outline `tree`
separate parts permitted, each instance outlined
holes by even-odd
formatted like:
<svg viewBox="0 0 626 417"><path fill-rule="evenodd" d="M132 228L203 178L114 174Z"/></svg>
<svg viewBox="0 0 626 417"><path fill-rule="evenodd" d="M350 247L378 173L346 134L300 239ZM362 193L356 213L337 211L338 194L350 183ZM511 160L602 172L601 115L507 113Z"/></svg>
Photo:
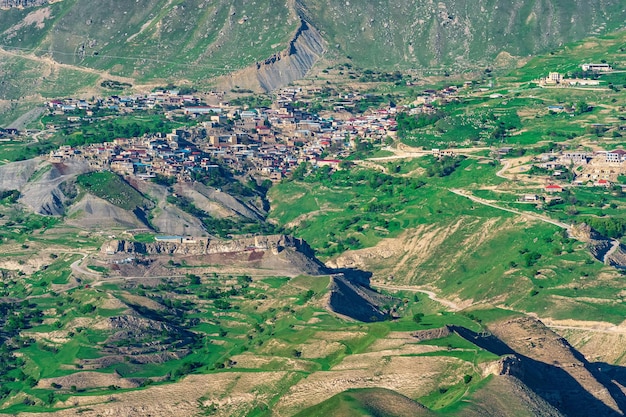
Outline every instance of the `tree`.
<svg viewBox="0 0 626 417"><path fill-rule="evenodd" d="M575 114L579 115L587 112L590 111L590 107L587 102L580 100L582 101L577 102L575 108L576 108L575 113Z"/></svg>
<svg viewBox="0 0 626 417"><path fill-rule="evenodd" d="M187 274L187 278L191 279L190 280L190 285L200 285L201 281L200 276L193 274Z"/></svg>
<svg viewBox="0 0 626 417"><path fill-rule="evenodd" d="M421 323L424 316L424 314L422 313L417 313L413 315L413 321L418 324L420 324Z"/></svg>

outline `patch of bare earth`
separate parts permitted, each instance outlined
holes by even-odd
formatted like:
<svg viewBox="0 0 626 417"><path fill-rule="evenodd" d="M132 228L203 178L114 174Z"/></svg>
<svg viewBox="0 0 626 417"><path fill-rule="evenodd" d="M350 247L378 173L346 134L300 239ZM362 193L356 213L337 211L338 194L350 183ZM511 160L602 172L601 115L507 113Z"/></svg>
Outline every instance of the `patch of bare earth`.
<svg viewBox="0 0 626 417"><path fill-rule="evenodd" d="M125 301L131 304L147 308L153 310L157 311L161 311L165 310L165 307L159 303L147 297L144 297L128 293L124 293L121 297ZM123 301L120 303L123 304Z"/></svg>
<svg viewBox="0 0 626 417"><path fill-rule="evenodd" d="M263 356L250 353L246 353L239 355L234 355L231 359L235 364L234 366L238 369L273 370L280 369L278 370L301 371L310 372L318 364L306 360L291 358L287 358L275 356Z"/></svg>
<svg viewBox="0 0 626 417"><path fill-rule="evenodd" d="M44 20L51 18L51 7L46 7L34 11L25 16L23 20L19 23L6 30L3 34L5 39L10 39L17 35L18 31L27 26L34 26L38 29L44 29Z"/></svg>
<svg viewBox="0 0 626 417"><path fill-rule="evenodd" d="M441 357L390 357L380 354L356 355L357 368L335 370L315 373L291 387L287 393L279 400L274 409L274 416L290 416L299 410L314 405L348 389L377 387L390 389L412 398L425 395L437 388L438 384L453 384L462 379L463 373L470 372L471 365L455 358Z"/></svg>
<svg viewBox="0 0 626 417"><path fill-rule="evenodd" d="M266 403L277 393L279 383L289 375L285 372L271 372L249 373L227 372L207 375L191 375L176 383L152 387L143 390L120 393L112 395L90 396L70 396L67 401L55 404L56 407L79 407L73 409L61 410L54 413L24 413L19 415L31 417L66 417L79 415L85 417L107 416L126 417L146 416L159 417L173 417L198 415L203 413L203 407L216 409L211 415L220 416L246 415L256 404Z"/></svg>
<svg viewBox="0 0 626 417"><path fill-rule="evenodd" d="M368 352L382 352L386 354L402 355L415 354L430 352L441 350L439 346L417 344L419 340L414 337L412 332L391 332L384 338L376 340L373 344L368 347Z"/></svg>
<svg viewBox="0 0 626 417"><path fill-rule="evenodd" d="M626 322L616 325L607 322L591 321L565 320L542 319L543 322L554 331L563 337L590 361L610 363L621 366L626 365L626 352L624 348L626 345Z"/></svg>
<svg viewBox="0 0 626 417"><path fill-rule="evenodd" d="M561 335L590 361L595 362L602 362L614 364L620 366L626 366L626 353L624 349L626 345L626 334L615 333L595 332L585 330L563 329L555 329L555 331Z"/></svg>
<svg viewBox="0 0 626 417"><path fill-rule="evenodd" d="M414 229L408 230L396 238L389 238L381 240L375 247L346 252L334 260L328 262L329 267L342 268L359 268L374 272L378 279L391 277L396 285L409 284L420 278L420 274L428 273L428 282L433 283L441 273L456 266L456 261L467 255L471 251L483 244L497 233L501 232L506 226L499 224L500 218L495 218L484 221L467 217L461 217L454 223L445 226L435 225L424 225ZM447 240L457 233L464 233L465 229L469 230L453 252L445 247ZM439 264L434 273L432 268L424 269L420 266L434 262ZM442 253L452 254L440 259Z"/></svg>
<svg viewBox="0 0 626 417"><path fill-rule="evenodd" d="M319 358L324 358L333 354L334 353L344 350L344 345L338 342L329 341L323 340L317 340L313 339L310 343L304 344L300 346L302 358L314 359Z"/></svg>
<svg viewBox="0 0 626 417"><path fill-rule="evenodd" d="M73 386L79 389L89 389L113 386L117 386L121 388L136 388L140 384L121 377L118 373L109 374L97 372L80 372L61 377L41 379L37 386L38 388L49 389L53 388L53 384L60 385L62 389L68 390Z"/></svg>
<svg viewBox="0 0 626 417"><path fill-rule="evenodd" d="M378 264L382 270L392 275L403 269L408 265L417 266L426 261L428 252L443 243L448 232L447 230L430 225L424 225L412 230L408 230L398 237L385 239L379 242L375 247L346 252L334 260L328 262L330 267L341 268L361 268L368 269L370 265Z"/></svg>

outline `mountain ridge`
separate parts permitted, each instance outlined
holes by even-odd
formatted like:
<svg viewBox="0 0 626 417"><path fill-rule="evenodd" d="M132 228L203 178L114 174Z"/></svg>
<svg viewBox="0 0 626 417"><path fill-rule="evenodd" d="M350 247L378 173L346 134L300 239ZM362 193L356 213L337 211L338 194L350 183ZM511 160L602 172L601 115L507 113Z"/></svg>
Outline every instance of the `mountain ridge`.
<svg viewBox="0 0 626 417"><path fill-rule="evenodd" d="M329 62L352 62L355 66L388 70L413 70L438 73L482 69L496 65L514 66L528 57L569 42L620 28L626 20L626 10L619 0L595 0L590 2L553 0L504 2L500 0L481 0L477 3L464 0L450 0L438 3L426 2L415 5L409 0L334 4L321 0L297 0L278 5L267 0L252 3L246 0L228 2L145 0L123 4L109 0L94 4L79 0L64 0L55 2L11 2L0 15L0 32L3 36L2 49L51 57L56 62L80 68L89 68L120 77L127 77L139 84L161 80L210 86L218 76L230 88L243 87L259 91L271 91L309 74L315 63L322 58ZM21 92L6 86L0 87L3 98L19 98ZM23 77L14 65L4 64L3 69L15 79Z"/></svg>

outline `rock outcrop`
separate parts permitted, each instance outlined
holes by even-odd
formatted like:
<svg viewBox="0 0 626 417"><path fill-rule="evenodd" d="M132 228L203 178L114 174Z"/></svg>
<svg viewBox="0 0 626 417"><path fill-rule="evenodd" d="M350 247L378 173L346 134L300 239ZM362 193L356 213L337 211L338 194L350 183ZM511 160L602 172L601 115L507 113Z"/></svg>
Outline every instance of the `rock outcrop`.
<svg viewBox="0 0 626 417"><path fill-rule="evenodd" d="M604 258L604 262L609 265L619 269L623 269L626 268L626 246L616 241L613 250L609 251Z"/></svg>
<svg viewBox="0 0 626 417"><path fill-rule="evenodd" d="M496 361L487 363L483 370L483 376L494 375L499 375L514 376L522 379L524 374L522 363L521 359L515 355L507 355Z"/></svg>
<svg viewBox="0 0 626 417"><path fill-rule="evenodd" d="M419 341L424 341L437 339L449 336L453 332L449 326L445 326L440 328L417 331L411 335Z"/></svg>
<svg viewBox="0 0 626 417"><path fill-rule="evenodd" d="M618 241L605 237L585 223L572 226L570 230L570 235L580 241L586 243L591 254L598 260L616 268L626 268L626 247Z"/></svg>
<svg viewBox="0 0 626 417"><path fill-rule="evenodd" d="M302 19L301 24L290 43L288 48L283 52L273 55L264 61L256 64L257 75L260 85L264 90L269 92L282 87L293 81L303 78L318 60L324 52L324 42L321 35L316 29Z"/></svg>
<svg viewBox="0 0 626 417"><path fill-rule="evenodd" d="M390 314L387 306L393 304L395 299L377 292L359 280L351 279L342 274L337 274L332 277L329 304L331 310L342 315L364 322L372 322L385 320L389 318Z"/></svg>
<svg viewBox="0 0 626 417"><path fill-rule="evenodd" d="M298 274L322 275L328 272L326 266L316 258L313 250L304 240L285 235L273 235L227 240L208 238L173 239L151 243L145 243L122 240L113 240L106 243L101 247L101 255L109 260L131 255L157 256L162 255L196 256L218 255L212 259L216 262L220 263L220 255L224 255L222 259L230 264L236 262L234 258L228 256L233 254L246 255L234 257L242 261L243 258L265 262L265 266L269 268L273 265L284 271L289 270ZM271 259L277 261L272 264Z"/></svg>
<svg viewBox="0 0 626 417"><path fill-rule="evenodd" d="M488 328L494 333L488 337L496 340L517 358L502 362L501 374L509 374L517 377L542 398L568 416L589 416L594 415L613 416L624 415L619 412L626 406L626 402L619 386L606 375L600 371L597 365L591 363L562 337L548 328L540 321L531 317L520 317L492 324ZM473 342L482 347L486 345L483 340L479 338Z"/></svg>
<svg viewBox="0 0 626 417"><path fill-rule="evenodd" d="M199 255L241 252L254 249L265 250L270 250L275 253L279 253L288 248L293 248L307 255L314 256L313 250L304 240L285 235L273 235L229 240L198 238L183 239L179 242L169 241L160 241L152 243L143 243L124 240L111 240L101 247L101 252L106 255L113 255L121 253L132 254L159 255L164 254Z"/></svg>
<svg viewBox="0 0 626 417"><path fill-rule="evenodd" d="M274 54L262 61L256 62L254 66L237 72L221 79L220 84L225 84L227 88L242 87L258 91L270 92L283 87L294 81L304 78L326 51L324 39L318 30L305 20L301 20L300 25L289 43L288 47L282 51Z"/></svg>

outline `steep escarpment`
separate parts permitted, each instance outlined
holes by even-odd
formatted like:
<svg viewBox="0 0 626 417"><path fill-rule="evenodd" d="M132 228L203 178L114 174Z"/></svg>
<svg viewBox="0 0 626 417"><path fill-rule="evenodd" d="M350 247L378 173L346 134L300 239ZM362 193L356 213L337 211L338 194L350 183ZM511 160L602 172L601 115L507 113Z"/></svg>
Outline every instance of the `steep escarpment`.
<svg viewBox="0 0 626 417"><path fill-rule="evenodd" d="M354 319L365 322L372 322L385 320L391 316L387 306L393 304L394 298L379 293L370 288L366 280L356 278L342 273L332 277L329 305L330 309L335 312Z"/></svg>
<svg viewBox="0 0 626 417"><path fill-rule="evenodd" d="M462 336L476 344L489 350L496 348L500 354L514 355L502 361L502 374L515 376L542 398L565 415L572 416L587 416L592 415L615 416L622 415L626 402L623 393L617 384L599 370L598 364L592 364L564 339L549 329L539 320L528 317L524 317L500 322L490 326L491 334L486 336L474 334L466 330L458 332Z"/></svg>
<svg viewBox="0 0 626 417"><path fill-rule="evenodd" d="M198 255L240 252L253 249L268 250L279 252L287 248L292 248L312 257L314 252L305 241L291 236L281 235L273 235L227 240L202 238L180 239L169 239L169 241L160 241L152 243L144 243L125 240L111 240L101 247L101 253L112 255L121 253L128 254L141 254L156 255L165 254Z"/></svg>
<svg viewBox="0 0 626 417"><path fill-rule="evenodd" d="M316 258L313 250L304 240L285 235L272 235L226 240L208 238L172 239L150 243L144 243L125 240L113 240L106 243L101 247L101 255L104 259L111 260L125 257L129 255L139 255L151 257L158 257L162 255L176 255L182 257L209 257L213 263L222 264L247 264L313 275L320 275L328 272L326 266Z"/></svg>
<svg viewBox="0 0 626 417"><path fill-rule="evenodd" d="M491 376L497 386L478 392L472 406L467 410L467 415L499 415L590 416L590 415L615 416L623 415L626 404L625 396L612 373L605 372L602 364L592 363L563 338L548 328L539 320L529 317L520 317L492 323L483 332L476 332L461 326L446 326L442 328L416 332L413 336L421 341L441 338L454 334L493 354L500 356L498 360L480 365L483 376ZM525 410L520 414L510 413L516 410Z"/></svg>
<svg viewBox="0 0 626 417"><path fill-rule="evenodd" d="M522 381L515 377L505 374L499 374L491 378L486 384L484 388L476 392L472 397L472 401L463 411L463 417L483 417L487 416L500 417L526 416L531 417L539 416L546 417L564 417L564 414L530 389Z"/></svg>
<svg viewBox="0 0 626 417"><path fill-rule="evenodd" d="M256 64L257 76L261 87L266 91L271 91L284 86L293 81L304 77L318 60L324 52L324 41L319 31L304 21L301 21L301 25L286 50L278 54L273 55L264 61Z"/></svg>
<svg viewBox="0 0 626 417"><path fill-rule="evenodd" d="M238 72L221 79L228 87L242 87L269 92L285 86L294 81L305 77L325 52L325 42L319 31L305 20L301 20L300 25L285 49L270 56L264 60L256 62L254 66Z"/></svg>

